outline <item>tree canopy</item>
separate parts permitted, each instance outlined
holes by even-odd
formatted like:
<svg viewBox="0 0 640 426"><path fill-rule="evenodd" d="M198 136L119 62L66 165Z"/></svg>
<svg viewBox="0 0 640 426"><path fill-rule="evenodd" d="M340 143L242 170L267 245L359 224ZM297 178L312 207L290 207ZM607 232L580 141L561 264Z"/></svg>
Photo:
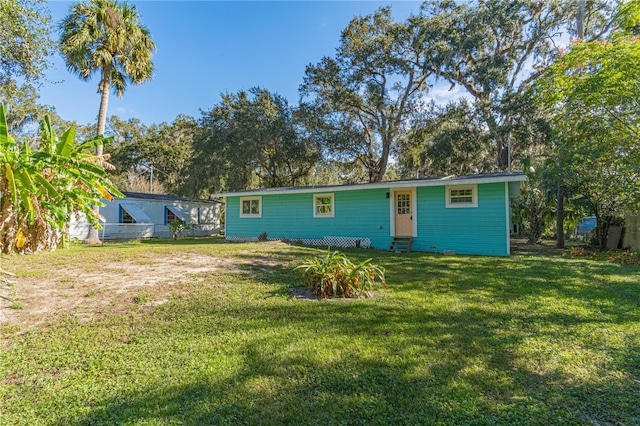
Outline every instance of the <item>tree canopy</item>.
<svg viewBox="0 0 640 426"><path fill-rule="evenodd" d="M71 7L70 12L60 24L60 48L69 71L86 81L90 80L97 72L100 77L98 92L102 95L98 118L97 135L104 135L109 92L113 90L118 96L122 97L128 84L140 84L152 78L154 70L152 55L156 48L149 31L141 22L141 17L135 6L115 0L90 0L86 2L78 2Z"/></svg>
<svg viewBox="0 0 640 426"><path fill-rule="evenodd" d="M194 141L195 154L189 172L188 188L190 193L195 194L225 190L234 190L258 187L290 186L302 183L318 159L318 150L311 140L303 135L295 122L292 109L284 98L265 89L253 88L247 92L241 91L235 94L223 94L221 102L209 111L204 113L199 122L200 129Z"/></svg>
<svg viewBox="0 0 640 426"><path fill-rule="evenodd" d="M36 0L1 0L0 5L0 102L10 108L12 112L8 122L9 129L13 134L18 134L31 124L37 123L38 119L46 114L54 116L54 108L42 106L37 103L38 91L51 56L55 50L55 42L49 37L52 27L50 13L44 2Z"/></svg>
<svg viewBox="0 0 640 426"><path fill-rule="evenodd" d="M335 58L325 57L318 64L307 66L303 83L299 89L303 100L301 111L314 138L319 141L327 155L348 161L355 167L364 167L370 182L378 182L384 178L390 156L406 133L409 120L418 109L428 88L427 83L430 71L422 66L424 60L422 51L417 49L412 29L404 23L395 22L392 18L390 8L381 8L372 15L354 18L343 32Z"/></svg>
<svg viewBox="0 0 640 426"><path fill-rule="evenodd" d="M19 77L31 82L42 77L48 65L49 56L54 52L55 44L49 36L51 29L51 15L44 3L37 0L1 0L0 5L0 84L12 79Z"/></svg>
<svg viewBox="0 0 640 426"><path fill-rule="evenodd" d="M428 59L424 66L432 71L437 78L462 87L470 97L477 116L481 118L495 146L496 169L505 170L509 163L509 155L525 157L530 139L516 138L514 133L520 127L529 126L530 121L520 119L531 115L521 111L530 107L521 101L522 96L541 74L544 68L553 62L557 53L555 41L561 34L574 32L573 17L577 8L576 2L532 2L525 0L497 0L463 3L451 1L429 0L422 5L421 13L410 18L411 25L417 30L419 39ZM609 5L605 2L589 2L586 12L587 33L591 37L597 37L608 28L607 12ZM507 151L511 144L511 154Z"/></svg>
<svg viewBox="0 0 640 426"><path fill-rule="evenodd" d="M607 38L598 41L576 40L558 59L555 64L547 69L534 90L544 106L554 113L556 153L564 169L569 170L576 193L586 198L598 218L601 244L604 244L608 225L624 209L640 209L640 190L637 184L640 173L640 42L638 38L638 24L640 20L640 2L629 2L622 5L615 16L616 28Z"/></svg>
<svg viewBox="0 0 640 426"><path fill-rule="evenodd" d="M459 175L481 173L492 170L494 162L489 135L482 125L482 121L475 113L472 106L466 101L462 100L456 103L452 102L444 106L433 104L420 116L414 121L413 126L399 152L399 161L406 170L404 174L419 176L436 176Z"/></svg>
<svg viewBox="0 0 640 426"><path fill-rule="evenodd" d="M117 172L113 172L114 180L124 190L141 192L180 193L188 176L186 169L194 154L193 147L193 141L198 129L197 123L193 117L180 115L171 123L163 123L156 125L146 126L136 119L131 119L124 121L115 116L110 117L107 127L107 134L113 136L113 141L108 148L111 154L111 161L116 167Z"/></svg>

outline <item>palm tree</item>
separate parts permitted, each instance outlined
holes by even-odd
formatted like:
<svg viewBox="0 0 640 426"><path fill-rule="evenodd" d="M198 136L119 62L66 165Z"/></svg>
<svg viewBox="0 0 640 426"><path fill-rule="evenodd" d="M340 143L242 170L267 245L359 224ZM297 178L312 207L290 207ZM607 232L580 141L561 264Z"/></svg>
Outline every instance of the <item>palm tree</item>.
<svg viewBox="0 0 640 426"><path fill-rule="evenodd" d="M60 24L61 37L60 45L68 70L86 81L90 80L97 72L100 76L98 91L101 95L96 136L103 136L105 131L110 89L121 98L128 84L140 84L152 78L154 69L152 58L155 45L151 38L149 30L140 22L140 15L134 6L115 0L91 0L87 2L78 2L71 7L70 12ZM97 230L91 228L87 239L88 243L100 243ZM98 146L95 151L98 156L103 154L102 146Z"/></svg>

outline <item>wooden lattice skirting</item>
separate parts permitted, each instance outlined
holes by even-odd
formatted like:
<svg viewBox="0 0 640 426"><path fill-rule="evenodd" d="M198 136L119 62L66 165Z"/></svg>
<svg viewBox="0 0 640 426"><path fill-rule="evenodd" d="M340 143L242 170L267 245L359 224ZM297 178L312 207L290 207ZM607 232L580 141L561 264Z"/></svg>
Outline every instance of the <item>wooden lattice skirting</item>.
<svg viewBox="0 0 640 426"><path fill-rule="evenodd" d="M268 238L268 241L276 241L297 242L305 245L320 246L328 246L342 248L353 248L357 247L364 248L371 248L371 241L369 238L359 237L326 236L320 239L300 238ZM236 242L257 242L259 237L231 236L227 236L225 241Z"/></svg>

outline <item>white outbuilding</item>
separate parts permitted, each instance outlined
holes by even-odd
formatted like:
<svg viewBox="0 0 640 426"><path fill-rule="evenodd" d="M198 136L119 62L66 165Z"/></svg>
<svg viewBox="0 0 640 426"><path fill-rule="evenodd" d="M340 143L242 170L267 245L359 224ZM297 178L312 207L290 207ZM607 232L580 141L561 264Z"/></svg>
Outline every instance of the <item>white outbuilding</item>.
<svg viewBox="0 0 640 426"><path fill-rule="evenodd" d="M155 237L168 238L172 236L168 224L174 220L182 221L187 227L184 235L195 236L217 235L220 230L221 203L215 200L193 199L171 195L130 192L123 192L126 198L117 198L111 202L103 200L106 206L100 208L100 213L106 221L102 223L103 229L99 231L101 240L122 240L151 238ZM70 239L85 240L90 226L84 215L72 215L69 230Z"/></svg>

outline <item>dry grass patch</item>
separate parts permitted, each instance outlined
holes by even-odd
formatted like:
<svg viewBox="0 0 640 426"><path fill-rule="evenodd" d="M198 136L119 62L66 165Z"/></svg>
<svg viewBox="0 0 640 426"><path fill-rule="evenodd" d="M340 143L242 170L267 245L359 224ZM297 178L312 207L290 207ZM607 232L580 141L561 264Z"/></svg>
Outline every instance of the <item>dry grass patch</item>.
<svg viewBox="0 0 640 426"><path fill-rule="evenodd" d="M163 249L147 251L145 244L107 244L102 247L78 247L68 250L28 256L7 256L0 258L0 268L16 273L9 285L0 285L0 317L0 326L6 329L23 332L39 325L47 324L57 317L72 312L80 317L80 321L89 321L98 314L129 312L131 305L144 306L144 301L166 301L172 291L182 291L181 284L197 275L215 274L235 270L237 261L207 253Z"/></svg>

